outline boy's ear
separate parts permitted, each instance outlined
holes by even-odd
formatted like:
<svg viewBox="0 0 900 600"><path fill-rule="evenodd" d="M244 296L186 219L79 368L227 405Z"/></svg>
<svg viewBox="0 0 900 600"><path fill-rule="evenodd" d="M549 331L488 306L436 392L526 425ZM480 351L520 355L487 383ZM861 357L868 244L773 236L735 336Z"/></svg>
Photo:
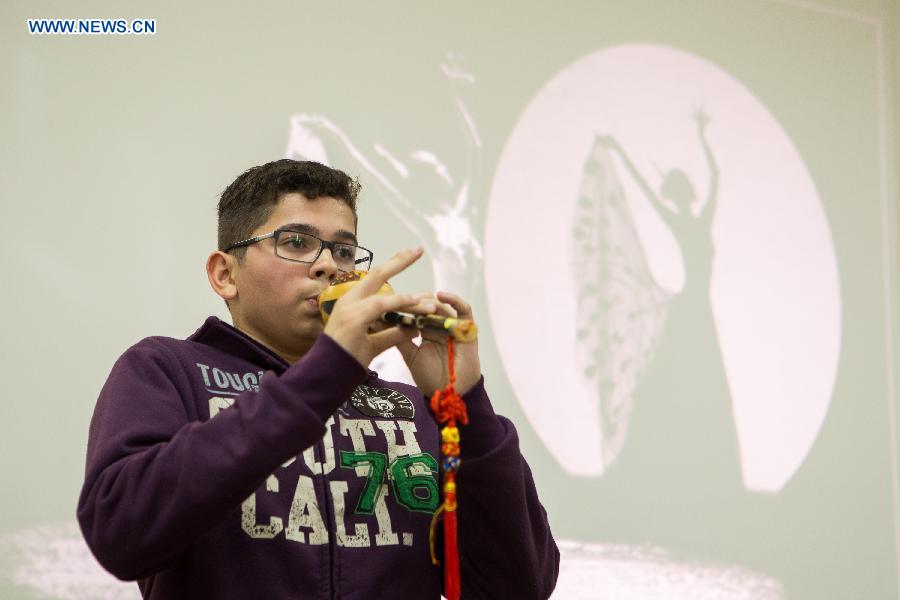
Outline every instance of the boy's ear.
<svg viewBox="0 0 900 600"><path fill-rule="evenodd" d="M234 273L237 268L237 261L234 256L225 253L221 251L214 251L208 258L206 262L206 269L210 285L217 295L221 297L227 302L237 297L238 291L235 281Z"/></svg>

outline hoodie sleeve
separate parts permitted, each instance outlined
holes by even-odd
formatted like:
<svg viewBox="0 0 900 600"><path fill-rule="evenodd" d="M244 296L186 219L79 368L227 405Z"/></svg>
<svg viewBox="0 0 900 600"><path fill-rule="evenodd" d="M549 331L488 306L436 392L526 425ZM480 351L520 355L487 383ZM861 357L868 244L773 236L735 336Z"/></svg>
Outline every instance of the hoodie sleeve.
<svg viewBox="0 0 900 600"><path fill-rule="evenodd" d="M485 391L483 379L464 396L469 417L468 425L460 427L461 463L457 481L462 598L508 597L523 600L548 598L556 585L559 566L559 551L552 536L546 513L539 500L531 472L519 449L516 430L509 420L495 414Z"/></svg>
<svg viewBox="0 0 900 600"><path fill-rule="evenodd" d="M195 411L186 379L172 353L160 340L148 339L131 348L118 360L101 392L90 425L85 478L76 513L86 541L101 564L120 579L131 580L143 578L167 568L194 539L223 520L281 464L318 441L325 434L325 422L364 379L368 371L326 335L321 335L307 354L278 377L270 372L263 378L258 391L247 391L236 398L233 407L202 423L191 416Z"/></svg>

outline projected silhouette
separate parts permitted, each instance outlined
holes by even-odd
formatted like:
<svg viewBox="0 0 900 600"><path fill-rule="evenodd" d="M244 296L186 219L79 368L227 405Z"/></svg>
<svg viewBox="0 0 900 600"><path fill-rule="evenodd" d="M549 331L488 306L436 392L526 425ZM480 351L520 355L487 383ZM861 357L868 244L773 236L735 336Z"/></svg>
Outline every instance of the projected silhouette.
<svg viewBox="0 0 900 600"><path fill-rule="evenodd" d="M467 298L473 298L481 282L483 249L472 224L479 208L470 201L470 190L477 173L482 142L463 98L462 88L476 80L460 66L460 56L450 53L441 68L453 90L457 116L462 130L465 149L464 172L459 178L453 175L445 162L433 151L419 147L399 157L380 142L374 141L361 145L355 142L334 123L323 115L303 113L292 116L290 137L286 154L290 158L309 159L339 165L346 170L366 174L380 197L393 214L424 246L433 271L435 289L453 291Z"/></svg>
<svg viewBox="0 0 900 600"><path fill-rule="evenodd" d="M606 472L601 497L612 492L632 508L644 503L646 511L629 511L641 515L642 525L619 523L627 532L653 531L653 537L691 546L691 540L710 539L709 526L725 527L738 499L744 495L732 405L711 311L709 289L715 250L711 233L717 202L719 171L704 132L710 119L700 111L693 116L709 170L708 194L698 207L695 186L682 170L664 172L659 192L654 190L619 143L612 136L598 136L585 167L573 236L579 276L578 354L585 375L599 387ZM682 252L685 275L684 286L676 295L664 291L653 278L613 162L616 156L649 203L675 237Z"/></svg>

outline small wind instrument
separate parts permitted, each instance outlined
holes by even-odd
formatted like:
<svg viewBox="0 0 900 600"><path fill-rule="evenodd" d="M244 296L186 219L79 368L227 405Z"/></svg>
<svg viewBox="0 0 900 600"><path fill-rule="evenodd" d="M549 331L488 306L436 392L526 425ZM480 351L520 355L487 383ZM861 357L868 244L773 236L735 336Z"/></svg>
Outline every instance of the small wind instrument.
<svg viewBox="0 0 900 600"><path fill-rule="evenodd" d="M477 339L477 326L471 319L461 319L439 315L420 315L402 312L390 311L381 315L381 321L388 324L409 327L414 327L421 330L438 331L452 337L459 342L471 342ZM341 271L329 287L322 291L318 298L318 303L323 322L327 322L337 300L368 274L364 271L347 272ZM393 288L386 282L379 290L379 294L395 294Z"/></svg>

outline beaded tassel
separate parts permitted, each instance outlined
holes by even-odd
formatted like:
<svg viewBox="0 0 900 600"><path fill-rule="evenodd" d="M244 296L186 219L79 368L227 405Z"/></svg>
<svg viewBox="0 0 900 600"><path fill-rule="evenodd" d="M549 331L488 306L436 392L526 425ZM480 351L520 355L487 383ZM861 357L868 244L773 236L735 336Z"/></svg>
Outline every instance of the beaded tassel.
<svg viewBox="0 0 900 600"><path fill-rule="evenodd" d="M445 585L444 594L448 600L458 600L461 592L457 535L457 491L456 476L460 463L460 434L456 423L467 424L468 420L465 403L455 389L454 338L448 336L448 360L449 382L445 388L436 391L431 401L431 407L439 423L444 424L441 433L441 446L444 500L442 505L434 515L431 530L431 552L433 564L438 564L434 551L434 532L437 520L442 511L444 515L444 567Z"/></svg>

